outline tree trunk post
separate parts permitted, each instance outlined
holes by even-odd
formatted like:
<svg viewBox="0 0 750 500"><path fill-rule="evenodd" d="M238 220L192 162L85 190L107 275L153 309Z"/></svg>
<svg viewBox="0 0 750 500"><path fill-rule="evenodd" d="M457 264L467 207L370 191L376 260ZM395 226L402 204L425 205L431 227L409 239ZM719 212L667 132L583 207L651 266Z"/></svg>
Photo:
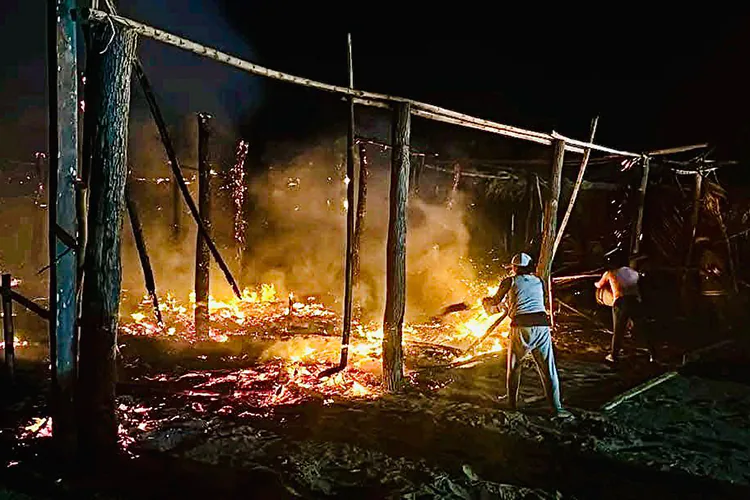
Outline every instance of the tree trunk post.
<svg viewBox="0 0 750 500"><path fill-rule="evenodd" d="M48 26L49 125L48 245L50 268L50 316L49 327L52 388L51 412L53 419L53 437L59 450L67 457L75 452L75 424L74 387L76 371L76 356L75 349L77 334L76 278L77 252L76 190L75 185L79 167L78 148L79 113L78 92L77 29L70 13L78 7L75 0L48 0L47 22Z"/></svg>
<svg viewBox="0 0 750 500"><path fill-rule="evenodd" d="M565 143L559 139L555 139L553 146L552 171L550 186L550 194L544 205L543 226L543 231L540 254L537 269L537 273L546 283L551 274L554 243L556 235L557 223L557 216L560 192Z"/></svg>
<svg viewBox="0 0 750 500"><path fill-rule="evenodd" d="M391 392L398 390L402 384L403 372L402 330L405 310L406 284L406 238L407 226L406 215L410 161L410 143L411 107L409 103L395 103L394 108L394 120L392 126L392 156L390 188L390 202L386 265L386 298L383 333L383 383L386 391Z"/></svg>
<svg viewBox="0 0 750 500"><path fill-rule="evenodd" d="M199 336L208 337L210 333L209 299L210 283L210 253L205 239L199 231L196 238L195 271L195 331ZM209 127L210 115L201 112L198 116L198 205L201 221L208 231L210 236L212 226L211 221L210 171L209 154Z"/></svg>
<svg viewBox="0 0 750 500"><path fill-rule="evenodd" d="M630 254L632 258L640 253L643 227L643 223L645 203L650 165L650 157L644 157L643 160L641 182L639 186L638 193L637 209L635 225L632 236L631 249Z"/></svg>
<svg viewBox="0 0 750 500"><path fill-rule="evenodd" d="M90 206L88 223L89 235L85 261L81 324L79 384L78 400L79 404L78 437L83 459L95 464L105 463L118 453L118 429L115 407L117 333L122 274L121 257L121 234L125 209L125 190L127 175L127 146L131 72L137 44L135 31L101 22L91 26L91 48L88 69L87 85L91 85L92 102L88 104L96 115L96 128L85 132L93 134L91 164Z"/></svg>
<svg viewBox="0 0 750 500"><path fill-rule="evenodd" d="M359 154L360 164L358 185L357 208L355 230L353 248L353 267L352 272L353 286L358 287L361 269L361 259L360 254L362 237L365 227L365 221L367 205L367 183L369 175L369 170L365 143L359 142Z"/></svg>
<svg viewBox="0 0 750 500"><path fill-rule="evenodd" d="M555 326L554 318L551 274L556 233L558 205L559 201L565 145L564 141L555 138L553 145L552 172L550 186L550 193L544 207L542 240L539 260L537 267L537 273L547 287L547 299L552 327Z"/></svg>
<svg viewBox="0 0 750 500"><path fill-rule="evenodd" d="M131 185L127 183L125 189L125 200L132 231L143 273L147 292L152 301L157 322L160 328L164 328L164 324L160 309L157 295L153 270L151 265L140 219L133 199Z"/></svg>
<svg viewBox="0 0 750 500"><path fill-rule="evenodd" d="M697 228L700 216L701 201L703 192L702 188L703 178L700 172L694 173L694 195L692 205L691 217L689 223L687 248L682 276L682 298L687 308L687 301L689 296L687 288L689 271L693 258L693 251Z"/></svg>
<svg viewBox="0 0 750 500"><path fill-rule="evenodd" d="M4 340L5 368L7 377L11 384L15 382L15 371L14 326L12 308L12 279L10 274L2 274L1 290L0 294L2 298L3 328Z"/></svg>

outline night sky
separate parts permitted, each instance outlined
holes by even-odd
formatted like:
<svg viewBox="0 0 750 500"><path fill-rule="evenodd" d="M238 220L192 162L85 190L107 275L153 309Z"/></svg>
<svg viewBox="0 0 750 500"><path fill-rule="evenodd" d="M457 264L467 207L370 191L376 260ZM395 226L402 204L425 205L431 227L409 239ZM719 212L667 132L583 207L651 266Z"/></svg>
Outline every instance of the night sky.
<svg viewBox="0 0 750 500"><path fill-rule="evenodd" d="M542 131L554 130L582 139L586 137L591 117L600 114L599 143L637 151L707 141L717 146L717 157L747 159L750 74L750 18L738 15L713 16L702 11L669 18L639 12L582 16L519 16L469 10L462 16L444 15L420 22L414 14L403 12L410 22L399 24L383 3L376 10L352 16L356 85L361 88L415 98L501 122ZM124 14L273 68L333 83L346 84L346 20L336 21L336 13L320 11L292 12L286 7L271 8L225 0L190 0L180 1L122 0L117 3ZM200 111L212 112L220 122L259 143L289 138L303 140L339 126L346 113L336 98L284 84L264 80L143 39L140 53L170 121ZM5 48L0 55L0 135L3 145L2 158L26 159L45 147L45 34L44 1L0 1L0 15L4 21L0 42ZM440 144L453 137L457 143L469 136L453 127L442 127ZM383 126L373 128L372 134L383 133ZM141 104L135 102L134 111L138 117Z"/></svg>

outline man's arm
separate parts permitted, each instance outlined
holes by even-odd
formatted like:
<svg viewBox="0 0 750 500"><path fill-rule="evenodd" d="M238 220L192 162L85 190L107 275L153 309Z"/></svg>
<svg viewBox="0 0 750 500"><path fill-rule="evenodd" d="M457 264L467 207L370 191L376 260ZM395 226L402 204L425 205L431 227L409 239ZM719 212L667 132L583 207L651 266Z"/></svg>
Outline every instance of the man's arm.
<svg viewBox="0 0 750 500"><path fill-rule="evenodd" d="M609 271L608 271L603 274L601 278L595 285L596 288L601 288L607 284L609 280Z"/></svg>
<svg viewBox="0 0 750 500"><path fill-rule="evenodd" d="M498 290L495 295L487 298L488 302L492 305L499 305L509 291L512 285L512 277L506 277L501 283Z"/></svg>

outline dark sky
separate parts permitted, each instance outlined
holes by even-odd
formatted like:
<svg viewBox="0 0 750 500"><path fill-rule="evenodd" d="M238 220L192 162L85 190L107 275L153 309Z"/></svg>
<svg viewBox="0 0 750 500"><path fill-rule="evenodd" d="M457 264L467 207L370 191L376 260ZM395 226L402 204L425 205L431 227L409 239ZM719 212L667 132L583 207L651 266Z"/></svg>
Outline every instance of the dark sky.
<svg viewBox="0 0 750 500"><path fill-rule="evenodd" d="M702 141L716 144L718 156L746 158L750 114L750 17L734 14L715 16L704 11L669 17L636 11L626 14L617 11L588 16L529 13L524 16L487 12L453 4L454 12L429 19L381 4L339 21L333 12L262 7L255 3L224 0L119 0L122 13L273 68L334 83L346 84L345 25L352 26L357 87L415 98L501 122L542 131L555 130L584 139L592 115L601 115L597 142L638 151ZM259 139L303 138L330 127L344 116L337 100L280 83L265 81L150 41L141 42L141 56L171 120L200 111L209 111L225 124ZM44 1L0 1L0 16L5 22L0 34L0 46L14 48L0 52L0 134L4 157L26 159L45 145ZM454 129L448 128L441 137L451 137ZM455 131L457 142L465 136ZM398 12L405 21L396 22Z"/></svg>

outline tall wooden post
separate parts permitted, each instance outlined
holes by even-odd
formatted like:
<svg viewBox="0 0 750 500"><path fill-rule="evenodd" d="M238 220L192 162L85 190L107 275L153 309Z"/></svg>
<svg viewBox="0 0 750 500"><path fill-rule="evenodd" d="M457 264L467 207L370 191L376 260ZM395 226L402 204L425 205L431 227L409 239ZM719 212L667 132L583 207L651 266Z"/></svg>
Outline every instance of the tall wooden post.
<svg viewBox="0 0 750 500"><path fill-rule="evenodd" d="M136 50L136 36L134 32L116 24L102 23L91 26L91 50L89 55L87 85L91 85L92 102L88 104L96 115L96 128L85 132L93 135L91 162L90 206L88 222L89 234L85 261L81 324L79 384L77 396L79 403L78 436L83 459L102 463L115 456L118 450L118 428L115 410L115 401L117 334L122 272L121 265L121 234L125 209L125 189L127 174L127 146L131 72Z"/></svg>
<svg viewBox="0 0 750 500"><path fill-rule="evenodd" d="M535 211L535 201L534 203L535 195L534 191L535 189L534 178L533 174L529 172L526 177L526 199L527 209L525 225L525 238L524 247L526 248L530 246L536 232L535 230L532 234L534 225L532 225L533 219L533 215Z"/></svg>
<svg viewBox="0 0 750 500"><path fill-rule="evenodd" d="M354 287L358 286L361 268L361 260L360 253L362 236L365 228L365 224L367 196L367 183L369 175L369 170L367 158L366 144L359 142L359 156L360 162L358 188L356 220L353 247L353 255L352 278Z"/></svg>
<svg viewBox="0 0 750 500"><path fill-rule="evenodd" d="M552 171L550 185L550 194L544 206L542 243L537 269L537 273L546 283L551 274L554 243L556 235L558 206L561 186L561 180L565 145L563 140L554 139L553 146Z"/></svg>
<svg viewBox="0 0 750 500"><path fill-rule="evenodd" d="M694 173L694 195L692 205L691 217L689 222L687 248L682 276L682 298L687 306L688 290L687 286L689 271L692 261L695 238L700 215L701 202L702 196L702 186L703 178L700 172Z"/></svg>
<svg viewBox="0 0 750 500"><path fill-rule="evenodd" d="M75 299L76 285L76 181L79 166L78 149L78 116L79 110L78 91L77 30L70 13L77 8L76 0L48 0L47 20L49 104L49 132L48 246L50 265L50 319L49 323L52 394L53 437L60 451L67 455L74 453L75 439L73 396L76 367L75 345L77 336L76 325L77 308Z"/></svg>
<svg viewBox="0 0 750 500"><path fill-rule="evenodd" d="M392 125L392 158L390 188L390 201L386 264L386 298L383 333L383 382L385 390L390 392L395 391L400 387L403 379L403 364L402 331L405 309L406 285L406 238L407 226L406 215L410 161L410 137L411 115L410 103L394 103L394 117Z"/></svg>
<svg viewBox="0 0 750 500"><path fill-rule="evenodd" d="M207 337L210 332L209 301L210 279L210 254L206 240L199 231L196 239L195 287L195 329L197 334ZM210 167L208 147L209 137L209 127L210 115L202 113L198 115L198 206L201 219L210 235L211 229Z"/></svg>
<svg viewBox="0 0 750 500"><path fill-rule="evenodd" d="M355 133L354 102L353 98L349 98L348 105L347 150L346 154L347 174L347 180L346 184L347 190L346 233L345 266L345 282L344 305L342 336L342 344L339 367L343 368L347 365L352 313L353 290L354 238L355 212L354 183L355 169L354 164L355 144L354 137ZM351 33L347 35L349 88L354 88L352 53Z"/></svg>
<svg viewBox="0 0 750 500"><path fill-rule="evenodd" d="M8 379L12 383L15 377L14 326L12 308L12 295L11 291L12 283L12 279L10 274L2 274L2 281L0 285L0 294L2 301L4 348L5 360L5 368Z"/></svg>
<svg viewBox="0 0 750 500"><path fill-rule="evenodd" d="M635 225L632 236L631 247L630 253L632 257L640 253L642 236L644 211L649 172L650 168L650 158L646 156L643 159L641 183L640 183L638 191L637 211Z"/></svg>

